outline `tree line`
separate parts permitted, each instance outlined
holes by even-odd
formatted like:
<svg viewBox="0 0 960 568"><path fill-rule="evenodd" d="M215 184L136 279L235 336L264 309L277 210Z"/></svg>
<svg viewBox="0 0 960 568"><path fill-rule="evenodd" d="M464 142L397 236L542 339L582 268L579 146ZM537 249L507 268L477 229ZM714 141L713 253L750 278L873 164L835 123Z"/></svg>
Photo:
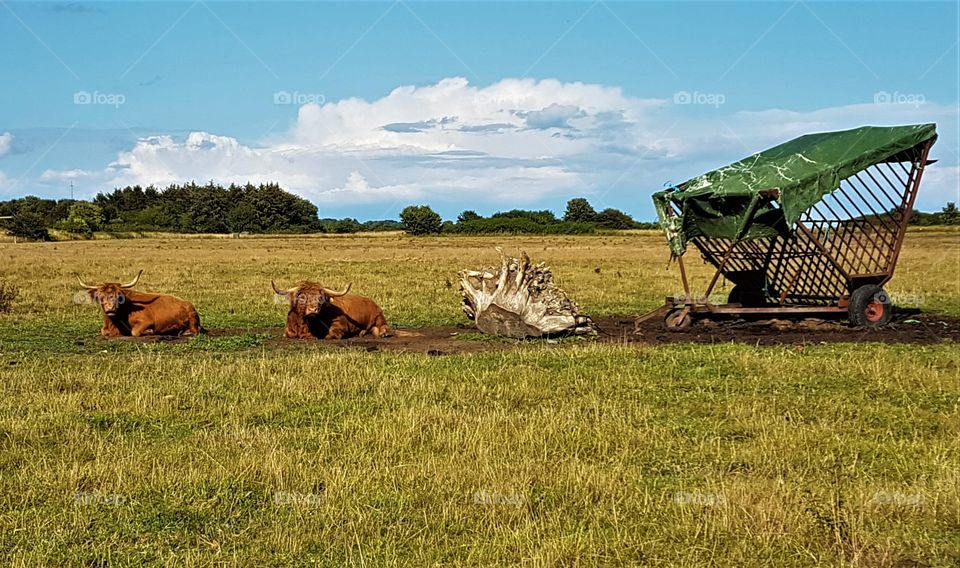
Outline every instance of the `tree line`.
<svg viewBox="0 0 960 568"><path fill-rule="evenodd" d="M577 198L569 200L563 217L559 218L550 210L531 211L518 209L495 213L489 217L483 217L471 209L461 212L455 221L445 221L427 205L406 207L401 213L400 218L405 231L413 235L444 234L588 234L603 230L613 230L657 228L657 223L638 222L624 212L611 208L597 212L586 198Z"/></svg>
<svg viewBox="0 0 960 568"><path fill-rule="evenodd" d="M0 217L11 217L4 226L16 236L37 240L49 240L49 229L61 230L71 234L89 238L99 231L117 234L135 232L220 233L301 233L316 232L347 233L367 231L401 230L400 222L387 220L360 222L355 219L319 218L316 206L308 201L284 190L277 184L253 184L222 186L212 183L206 185L174 184L165 188L130 186L99 194L91 201L41 199L33 196L0 202Z"/></svg>
<svg viewBox="0 0 960 568"><path fill-rule="evenodd" d="M611 208L596 211L586 198L570 199L561 218L548 210L533 211L516 209L497 213L485 217L471 210L462 211L455 220L444 220L426 204L404 208L399 220L381 220L360 222L352 218L319 218L316 205L284 190L277 183L221 186L211 182L205 185L175 184L165 188L130 186L99 194L92 201L44 199L32 196L0 202L0 226L17 237L34 240L50 240L50 229L60 230L79 237L91 238L96 231L117 235L144 232L209 233L347 233L403 230L412 235L450 234L587 234L602 231L658 227L655 223L638 222L624 212ZM911 225L960 225L960 216L955 203L948 203L939 213L914 212Z"/></svg>

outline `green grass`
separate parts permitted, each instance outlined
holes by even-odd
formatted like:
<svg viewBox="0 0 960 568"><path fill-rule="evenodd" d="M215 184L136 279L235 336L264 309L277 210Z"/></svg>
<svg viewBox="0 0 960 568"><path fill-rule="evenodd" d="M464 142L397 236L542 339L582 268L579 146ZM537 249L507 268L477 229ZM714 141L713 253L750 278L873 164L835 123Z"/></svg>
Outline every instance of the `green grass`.
<svg viewBox="0 0 960 568"><path fill-rule="evenodd" d="M0 371L4 390L0 415L1 560L8 565L259 564L516 564L528 559L541 563L776 566L839 565L890 565L907 560L947 567L960 561L958 358L955 346L835 346L755 349L741 345L628 348L586 344L563 349L442 357L353 352L276 353L253 350L230 354L202 351L36 356ZM110 495L123 495L122 504L101 503ZM477 493L503 497L477 503ZM75 504L77 492L94 501ZM275 502L292 493L299 502Z"/></svg>

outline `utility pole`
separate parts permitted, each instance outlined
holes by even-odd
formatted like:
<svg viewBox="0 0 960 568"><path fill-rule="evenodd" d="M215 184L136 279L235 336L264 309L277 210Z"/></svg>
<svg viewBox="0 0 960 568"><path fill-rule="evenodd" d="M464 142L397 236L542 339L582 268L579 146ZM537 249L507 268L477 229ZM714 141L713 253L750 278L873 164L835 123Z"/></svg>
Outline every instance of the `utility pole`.
<svg viewBox="0 0 960 568"><path fill-rule="evenodd" d="M70 183L70 198L72 202L74 199L74 184L72 180Z"/></svg>

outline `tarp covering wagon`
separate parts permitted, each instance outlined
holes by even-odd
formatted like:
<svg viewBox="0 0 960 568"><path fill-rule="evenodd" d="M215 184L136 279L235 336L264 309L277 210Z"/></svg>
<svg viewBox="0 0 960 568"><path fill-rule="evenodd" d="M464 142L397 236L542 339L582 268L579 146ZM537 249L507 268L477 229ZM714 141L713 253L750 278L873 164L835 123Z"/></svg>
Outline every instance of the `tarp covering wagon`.
<svg viewBox="0 0 960 568"><path fill-rule="evenodd" d="M758 314L785 315L847 313L853 324L875 326L888 322L892 313L889 298L882 287L892 276L930 149L937 137L935 124L889 127L863 127L852 130L805 135L655 194L653 199L671 251L678 260L685 297L667 299L672 309L666 316L667 327L686 327L695 317L713 314ZM691 294L682 257L691 244L717 269L707 289L699 300ZM721 275L734 284L726 304L710 302L710 297Z"/></svg>

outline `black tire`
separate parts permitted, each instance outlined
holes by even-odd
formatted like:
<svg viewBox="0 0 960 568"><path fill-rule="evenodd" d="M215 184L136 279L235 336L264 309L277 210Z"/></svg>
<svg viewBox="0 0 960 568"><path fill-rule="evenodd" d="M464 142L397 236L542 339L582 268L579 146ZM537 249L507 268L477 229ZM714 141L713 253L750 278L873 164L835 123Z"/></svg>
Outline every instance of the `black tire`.
<svg viewBox="0 0 960 568"><path fill-rule="evenodd" d="M870 284L861 286L854 290L849 299L849 320L854 325L862 327L879 327L889 323L892 317L892 306L889 296L883 288L877 285Z"/></svg>
<svg viewBox="0 0 960 568"><path fill-rule="evenodd" d="M676 308L667 313L664 319L664 323L667 329L672 330L679 330L691 327L693 318L689 312L681 319L678 317L683 313L683 308Z"/></svg>
<svg viewBox="0 0 960 568"><path fill-rule="evenodd" d="M766 304L764 291L755 287L742 284L736 284L731 290L728 297L728 303L735 304L739 304L745 307L760 307Z"/></svg>

